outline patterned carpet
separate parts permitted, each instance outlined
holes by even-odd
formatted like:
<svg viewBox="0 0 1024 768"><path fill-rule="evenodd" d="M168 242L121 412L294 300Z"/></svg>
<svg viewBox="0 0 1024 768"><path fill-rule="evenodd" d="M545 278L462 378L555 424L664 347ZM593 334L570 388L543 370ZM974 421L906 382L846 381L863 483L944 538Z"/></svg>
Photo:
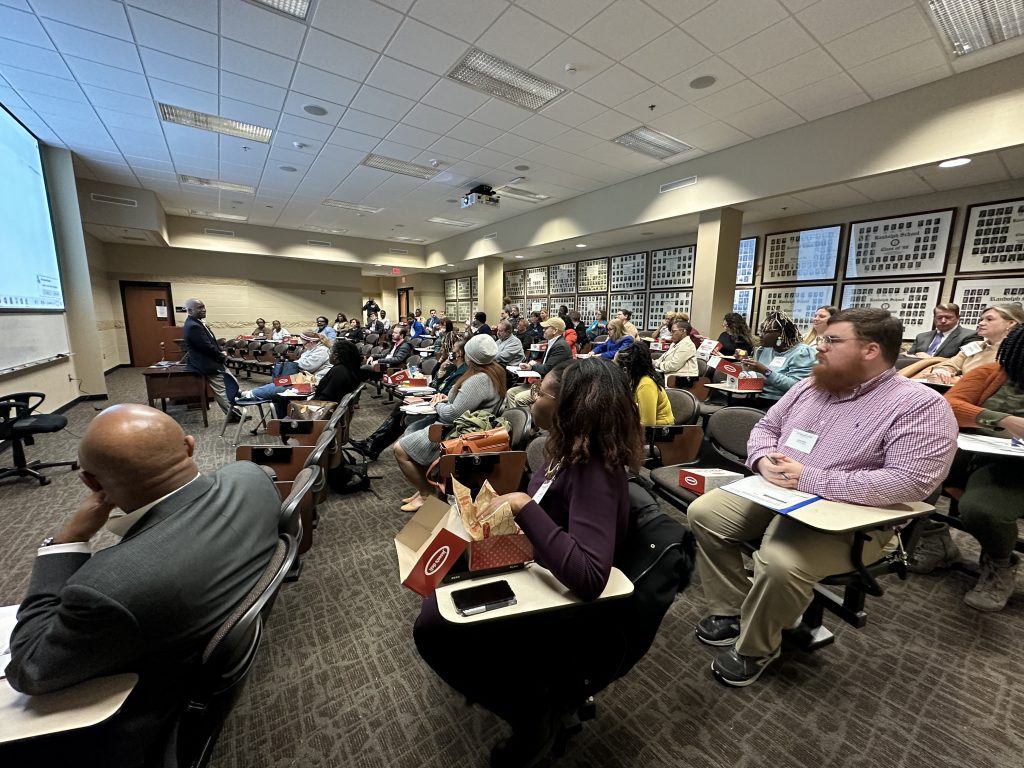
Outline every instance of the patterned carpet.
<svg viewBox="0 0 1024 768"><path fill-rule="evenodd" d="M558 765L639 768L654 766L813 768L893 768L900 766L1007 768L1024 766L1024 655L1018 651L1024 632L1024 589L1001 614L982 615L960 602L971 580L959 572L886 580L887 595L869 600L869 626L859 631L825 617L838 636L834 645L816 653L786 652L753 688L725 690L709 675L711 653L693 639L693 626L703 613L703 598L698 585L676 600L651 651L630 674L599 695L597 720L587 724ZM397 509L409 488L399 475L389 449L375 465L375 473L387 476L365 494L333 498L321 508L321 522L299 583L286 585L275 607L250 683L224 729L211 765L218 768L486 766L489 747L505 732L503 724L483 709L467 706L419 660L410 637L420 598L399 585L392 537L408 517ZM68 470L50 470L54 483L42 489L29 482L0 482L0 513L7 543L0 555L0 604L18 602L26 586L36 545L72 511L85 490ZM218 436L222 417L213 409L211 427L204 429L198 412L178 406L169 411L197 438L199 466L210 471L233 459L233 449ZM73 458L78 439L102 402L73 407L66 432L42 437L29 451L32 458ZM143 401L144 386L139 371L121 369L107 377L111 402ZM382 420L390 406L364 395L352 433L364 437ZM558 638L536 638L559 654Z"/></svg>

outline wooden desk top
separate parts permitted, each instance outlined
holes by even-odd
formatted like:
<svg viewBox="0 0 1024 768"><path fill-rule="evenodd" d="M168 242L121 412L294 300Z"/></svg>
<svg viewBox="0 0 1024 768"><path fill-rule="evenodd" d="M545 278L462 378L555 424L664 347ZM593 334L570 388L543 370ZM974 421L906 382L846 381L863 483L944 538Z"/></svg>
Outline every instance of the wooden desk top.
<svg viewBox="0 0 1024 768"><path fill-rule="evenodd" d="M833 533L842 533L883 527L896 524L904 520L927 515L934 511L934 506L924 502L916 502L892 505L887 507L874 507L836 502L822 499L790 512L786 516L818 530Z"/></svg>

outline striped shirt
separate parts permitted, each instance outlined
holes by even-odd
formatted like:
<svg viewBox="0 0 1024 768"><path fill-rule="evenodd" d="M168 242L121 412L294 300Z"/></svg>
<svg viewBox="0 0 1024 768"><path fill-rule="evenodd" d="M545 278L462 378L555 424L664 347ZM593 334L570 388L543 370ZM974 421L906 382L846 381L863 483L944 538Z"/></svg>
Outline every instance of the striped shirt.
<svg viewBox="0 0 1024 768"><path fill-rule="evenodd" d="M804 465L797 489L836 501L875 506L924 500L945 478L955 452L958 427L951 409L941 394L899 375L893 367L841 397L817 387L811 377L794 385L752 430L748 443L747 466L752 469L758 460L769 453L781 453ZM818 436L808 453L787 445L795 429Z"/></svg>

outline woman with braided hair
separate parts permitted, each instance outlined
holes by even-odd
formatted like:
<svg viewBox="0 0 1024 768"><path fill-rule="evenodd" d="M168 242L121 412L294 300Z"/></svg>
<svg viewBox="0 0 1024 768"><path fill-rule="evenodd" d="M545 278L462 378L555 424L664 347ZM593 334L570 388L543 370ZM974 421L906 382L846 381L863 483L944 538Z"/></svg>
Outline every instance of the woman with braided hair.
<svg viewBox="0 0 1024 768"><path fill-rule="evenodd" d="M744 368L757 372L765 377L763 392L758 399L758 406L766 409L783 397L793 385L809 376L816 359L816 350L801 342L798 330L790 318L780 311L769 311L759 331L759 346L755 348L753 357L743 362Z"/></svg>

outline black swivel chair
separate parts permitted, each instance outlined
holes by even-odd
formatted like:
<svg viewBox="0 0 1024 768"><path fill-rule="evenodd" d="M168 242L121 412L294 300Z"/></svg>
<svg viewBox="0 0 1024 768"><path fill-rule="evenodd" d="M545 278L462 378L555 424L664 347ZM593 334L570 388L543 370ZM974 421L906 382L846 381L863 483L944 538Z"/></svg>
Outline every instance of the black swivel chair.
<svg viewBox="0 0 1024 768"><path fill-rule="evenodd" d="M78 461L42 462L37 460L27 464L24 446L34 444L34 435L39 434L57 432L65 428L68 419L58 414L39 414L35 412L45 399L45 394L38 392L23 392L9 395L0 399L0 440L11 440L14 462L14 467L0 469L0 480L10 477L30 477L36 479L42 485L47 485L52 481L38 470L51 467L68 466L73 470L78 470Z"/></svg>

